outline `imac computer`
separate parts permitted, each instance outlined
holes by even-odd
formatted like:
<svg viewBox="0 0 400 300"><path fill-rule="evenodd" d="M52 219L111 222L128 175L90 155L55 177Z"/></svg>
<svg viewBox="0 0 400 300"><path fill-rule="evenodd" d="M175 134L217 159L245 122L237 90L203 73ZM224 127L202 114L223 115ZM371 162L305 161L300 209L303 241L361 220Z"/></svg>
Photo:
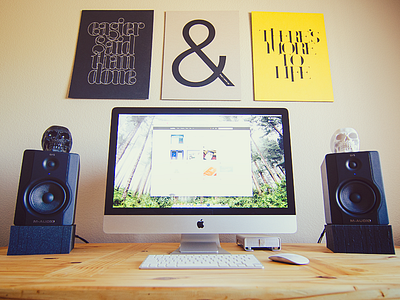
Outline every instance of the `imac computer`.
<svg viewBox="0 0 400 300"><path fill-rule="evenodd" d="M109 146L108 167L103 228L106 233L133 234L181 234L181 244L176 253L223 253L219 241L219 234L271 234L294 233L297 227L295 207L288 111L282 108L194 108L150 107L146 108L118 107L112 110Z"/></svg>

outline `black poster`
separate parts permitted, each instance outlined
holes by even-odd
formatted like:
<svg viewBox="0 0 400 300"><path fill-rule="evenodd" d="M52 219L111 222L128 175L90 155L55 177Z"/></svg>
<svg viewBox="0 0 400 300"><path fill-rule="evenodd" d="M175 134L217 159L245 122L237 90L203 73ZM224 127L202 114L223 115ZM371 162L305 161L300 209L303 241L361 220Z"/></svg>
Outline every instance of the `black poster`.
<svg viewBox="0 0 400 300"><path fill-rule="evenodd" d="M98 99L148 99L149 93L153 24L154 10L136 10L108 11L88 10L82 12L75 60L69 94L69 98Z"/></svg>

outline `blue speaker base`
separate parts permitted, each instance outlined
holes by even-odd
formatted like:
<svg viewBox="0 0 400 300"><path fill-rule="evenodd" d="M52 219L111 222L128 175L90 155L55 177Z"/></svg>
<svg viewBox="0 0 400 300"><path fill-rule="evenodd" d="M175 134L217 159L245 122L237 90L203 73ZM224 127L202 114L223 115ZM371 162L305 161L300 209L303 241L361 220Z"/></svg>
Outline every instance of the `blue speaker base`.
<svg viewBox="0 0 400 300"><path fill-rule="evenodd" d="M395 252L391 225L345 225L330 224L325 225L326 233L326 240L327 248L336 253L353 253L376 254L395 254Z"/></svg>
<svg viewBox="0 0 400 300"><path fill-rule="evenodd" d="M75 225L66 225L62 226L11 226L9 243L7 255L27 255L50 254L68 254L74 248L75 234Z"/></svg>

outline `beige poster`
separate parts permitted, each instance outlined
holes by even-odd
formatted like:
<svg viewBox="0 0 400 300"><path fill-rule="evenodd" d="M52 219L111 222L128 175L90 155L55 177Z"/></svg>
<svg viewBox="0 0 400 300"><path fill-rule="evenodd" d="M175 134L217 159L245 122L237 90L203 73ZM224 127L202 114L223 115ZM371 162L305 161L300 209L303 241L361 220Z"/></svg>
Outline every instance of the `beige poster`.
<svg viewBox="0 0 400 300"><path fill-rule="evenodd" d="M239 46L239 17L238 12L166 12L164 48L162 92L162 99L167 100L241 100L241 88Z"/></svg>

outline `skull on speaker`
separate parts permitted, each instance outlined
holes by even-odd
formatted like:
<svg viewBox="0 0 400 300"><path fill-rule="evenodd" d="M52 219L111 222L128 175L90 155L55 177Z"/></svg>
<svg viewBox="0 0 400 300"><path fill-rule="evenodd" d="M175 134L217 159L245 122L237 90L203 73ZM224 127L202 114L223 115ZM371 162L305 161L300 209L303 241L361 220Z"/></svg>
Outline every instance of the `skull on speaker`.
<svg viewBox="0 0 400 300"><path fill-rule="evenodd" d="M333 135L330 143L331 151L335 153L344 152L354 152L359 151L359 136L356 130L352 128L343 128L336 130Z"/></svg>
<svg viewBox="0 0 400 300"><path fill-rule="evenodd" d="M68 153L70 152L72 145L72 136L70 132L66 127L54 125L48 128L44 133L42 137L42 149L45 151L63 152Z"/></svg>

